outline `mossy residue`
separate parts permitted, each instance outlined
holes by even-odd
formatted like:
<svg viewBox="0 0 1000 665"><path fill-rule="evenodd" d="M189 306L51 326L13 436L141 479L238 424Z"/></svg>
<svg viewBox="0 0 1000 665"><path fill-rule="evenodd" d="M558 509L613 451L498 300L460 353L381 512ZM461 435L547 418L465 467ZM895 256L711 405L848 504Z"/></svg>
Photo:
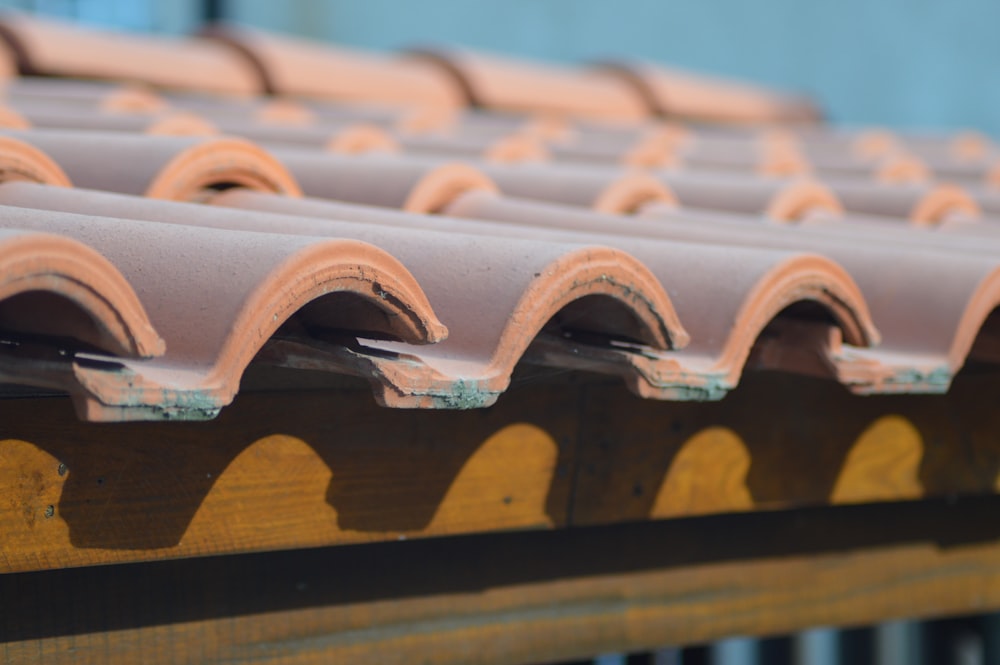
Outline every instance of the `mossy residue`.
<svg viewBox="0 0 1000 665"><path fill-rule="evenodd" d="M464 410L488 407L495 403L499 395L499 391L483 389L480 381L467 381L463 379L457 379L451 385L451 389L446 393L430 395L433 401L434 408Z"/></svg>

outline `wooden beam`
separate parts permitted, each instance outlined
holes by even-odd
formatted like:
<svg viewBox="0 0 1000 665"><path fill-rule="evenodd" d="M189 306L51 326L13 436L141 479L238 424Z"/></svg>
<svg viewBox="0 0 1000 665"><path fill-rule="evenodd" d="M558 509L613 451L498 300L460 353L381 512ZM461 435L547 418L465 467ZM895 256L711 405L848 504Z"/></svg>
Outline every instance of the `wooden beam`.
<svg viewBox="0 0 1000 665"><path fill-rule="evenodd" d="M599 527L457 537L15 574L1 576L0 654L10 663L199 662L299 663L357 662L400 663L516 663L549 662L616 650L646 649L670 644L695 643L733 634L761 635L782 633L813 625L858 625L891 618L978 612L1000 608L1000 496L969 499L822 508L692 518Z"/></svg>
<svg viewBox="0 0 1000 665"><path fill-rule="evenodd" d="M618 382L579 375L521 375L494 408L470 411L419 411L380 409L359 385L327 385L310 390L275 390L273 377L266 393L247 389L214 422L91 424L77 422L67 398L0 399L0 571L5 572L519 529L538 529L809 506L995 493L1000 460L1000 411L992 405L1000 391L1000 375L966 370L945 396L857 397L831 382L774 373L748 373L739 389L718 403L657 402L633 397Z"/></svg>
<svg viewBox="0 0 1000 665"><path fill-rule="evenodd" d="M0 441L0 572L361 542L518 528L547 528L565 524L577 424L575 395L570 390L515 394L493 409L455 412L386 410L376 406L367 392L352 388L319 392L247 393L215 421L205 423L91 424L77 422L66 398L0 400L3 437Z"/></svg>

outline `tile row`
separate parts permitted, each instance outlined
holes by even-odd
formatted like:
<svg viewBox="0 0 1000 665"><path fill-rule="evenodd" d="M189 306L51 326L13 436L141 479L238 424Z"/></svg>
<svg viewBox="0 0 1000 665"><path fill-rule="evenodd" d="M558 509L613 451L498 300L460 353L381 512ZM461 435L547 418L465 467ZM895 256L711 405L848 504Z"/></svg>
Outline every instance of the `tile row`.
<svg viewBox="0 0 1000 665"><path fill-rule="evenodd" d="M754 86L682 72L648 62L624 60L590 63L576 67L559 67L515 60L458 49L418 48L392 55L369 53L233 25L212 25L189 37L168 37L108 32L9 11L0 15L0 73L142 82L162 89L205 92L240 97L262 93L451 109L473 106L507 112L524 112L630 122L658 115L739 122L815 122L820 116L816 108L804 99Z"/></svg>
<svg viewBox="0 0 1000 665"><path fill-rule="evenodd" d="M407 408L472 408L490 405L504 392L519 364L620 376L633 392L653 400L719 399L738 384L743 372L763 369L827 377L858 393L945 392L956 372L969 362L995 364L996 308L1000 300L1000 226L995 219L996 192L935 183L888 184L859 176L815 179L765 177L744 170L635 168L609 162L584 164L553 161L501 164L379 150L360 154L282 146L269 150L239 136L153 136L135 130L9 129L0 134L0 276L0 376L4 382L70 392L81 416L93 420L210 418L232 400L249 363L362 377L382 405ZM904 137L882 135L883 146L912 140L915 150L955 152L949 159L986 164L992 147L976 151L969 136ZM798 140L833 154L854 152L862 133L793 131ZM718 140L770 140L759 130L682 127L679 135L712 132ZM607 146L630 132L582 125L574 130Z"/></svg>
<svg viewBox="0 0 1000 665"><path fill-rule="evenodd" d="M497 164L539 163L581 168L624 168L772 177L813 176L845 188L862 180L881 184L947 182L960 184L985 197L1000 185L1000 157L992 140L970 132L948 135L834 129L744 128L687 125L659 120L624 125L582 121L546 122L523 115L507 115L471 110L445 115L417 114L396 107L255 98L246 102L202 96L162 97L118 85L30 78L8 81L0 98L0 126L13 129L69 130L181 136L238 135L274 152L301 151L355 154L376 152Z"/></svg>

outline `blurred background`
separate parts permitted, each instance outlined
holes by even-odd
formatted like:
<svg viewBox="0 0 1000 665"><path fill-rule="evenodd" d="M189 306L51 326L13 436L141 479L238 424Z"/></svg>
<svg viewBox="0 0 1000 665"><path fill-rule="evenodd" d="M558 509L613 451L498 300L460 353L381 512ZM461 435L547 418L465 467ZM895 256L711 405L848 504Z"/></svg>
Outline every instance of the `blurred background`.
<svg viewBox="0 0 1000 665"><path fill-rule="evenodd" d="M201 23L206 16L219 16L256 26L372 49L391 49L422 43L458 44L497 52L565 62L581 61L607 54L630 54L711 73L733 76L810 93L838 123L917 128L976 128L1000 138L1000 86L995 83L1000 55L1000 3L989 0L842 0L835 2L708 0L509 0L487 2L472 0L284 0L0 0L0 6L44 13L92 24L141 31L184 33Z"/></svg>

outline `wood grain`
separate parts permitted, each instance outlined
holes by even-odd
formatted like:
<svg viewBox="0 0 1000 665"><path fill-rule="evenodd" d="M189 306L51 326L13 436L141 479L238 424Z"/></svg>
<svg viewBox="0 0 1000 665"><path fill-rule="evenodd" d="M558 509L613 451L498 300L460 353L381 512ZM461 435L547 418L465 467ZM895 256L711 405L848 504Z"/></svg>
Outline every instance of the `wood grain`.
<svg viewBox="0 0 1000 665"><path fill-rule="evenodd" d="M509 397L490 410L458 412L390 411L375 406L367 393L350 390L315 393L245 394L215 422L101 425L77 423L67 399L0 400L0 531L3 535L0 572L104 563L385 540L515 528L548 528L565 524L576 422L571 393Z"/></svg>
<svg viewBox="0 0 1000 665"><path fill-rule="evenodd" d="M1 654L8 663L201 662L291 663L366 662L391 663L530 663L582 657L596 653L700 642L731 634L767 635L818 625L859 625L889 618L944 615L1000 608L1000 496L966 500L838 507L719 516L541 532L494 534L44 572L0 576L0 597L19 596L18 610L0 617Z"/></svg>
<svg viewBox="0 0 1000 665"><path fill-rule="evenodd" d="M854 396L832 382L761 372L746 373L739 388L719 403L659 403L638 398L609 384L591 384L586 387L578 458L579 470L572 513L575 524L595 524L737 511L912 499L920 497L995 493L1000 467L1000 412L991 404L1000 387L996 374L970 371L960 374L947 395Z"/></svg>
<svg viewBox="0 0 1000 665"><path fill-rule="evenodd" d="M1000 466L1000 411L992 406L1000 385L996 374L967 371L945 396L856 397L831 382L774 373L748 373L738 389L719 403L655 402L634 397L617 382L562 374L518 381L493 409L441 412L380 409L365 390L349 385L304 391L245 392L215 421L206 423L88 424L78 422L65 398L0 399L0 571L9 572L109 563L403 539L508 529L538 529L833 504L996 493Z"/></svg>

